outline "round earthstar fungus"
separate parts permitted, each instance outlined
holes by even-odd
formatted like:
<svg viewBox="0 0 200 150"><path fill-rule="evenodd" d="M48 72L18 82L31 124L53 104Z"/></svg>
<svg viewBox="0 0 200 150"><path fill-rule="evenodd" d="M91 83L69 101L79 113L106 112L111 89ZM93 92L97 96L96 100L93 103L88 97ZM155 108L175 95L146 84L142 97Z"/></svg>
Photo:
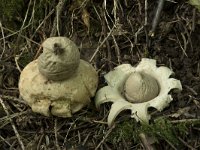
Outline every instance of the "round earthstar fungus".
<svg viewBox="0 0 200 150"><path fill-rule="evenodd" d="M131 110L131 117L136 119L136 121L144 122L148 123L150 119L150 115L148 113L148 108L152 107L160 111L167 107L173 99L169 92L173 89L177 91L182 91L182 86L179 80L170 77L174 72L168 68L163 66L159 67L156 66L156 60L153 59L143 58L139 64L135 67L133 67L129 64L123 64L115 68L104 76L106 81L108 85L98 90L96 94L95 101L96 107L99 108L101 103L111 102L113 103L110 110L108 117L108 125L111 126L119 113L124 110Z"/></svg>
<svg viewBox="0 0 200 150"><path fill-rule="evenodd" d="M90 97L94 96L97 88L98 82L98 77L97 73L93 67L89 63L85 61L80 59L79 51L76 45L72 41L65 37L53 37L46 39L42 45L43 47L43 53L39 57L39 58L31 62L25 67L21 73L19 83L19 90L22 97L28 104L32 109L35 112L42 114L46 116L53 115L61 117L71 117L73 113L78 111L90 103Z"/></svg>

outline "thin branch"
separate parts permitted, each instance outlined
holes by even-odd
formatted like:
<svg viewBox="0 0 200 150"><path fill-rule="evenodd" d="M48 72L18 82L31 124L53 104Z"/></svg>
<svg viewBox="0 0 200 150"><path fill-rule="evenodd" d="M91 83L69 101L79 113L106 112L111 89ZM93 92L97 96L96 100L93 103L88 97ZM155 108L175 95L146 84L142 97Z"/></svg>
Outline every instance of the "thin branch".
<svg viewBox="0 0 200 150"><path fill-rule="evenodd" d="M5 43L5 38L3 29L1 21L0 22L0 26L3 40L3 51L0 57L0 60L2 60L3 55L5 51L5 45L6 41Z"/></svg>
<svg viewBox="0 0 200 150"><path fill-rule="evenodd" d="M11 118L7 108L4 101L0 98L0 102L9 119L12 127L17 138L22 150L25 150L24 144L23 143L18 132L16 127L12 119Z"/></svg>
<svg viewBox="0 0 200 150"><path fill-rule="evenodd" d="M29 11L32 1L33 0L30 0L28 6L25 16L25 18L24 19L21 27L16 41L16 49L20 48L19 47L19 42L22 32L23 29L28 16Z"/></svg>
<svg viewBox="0 0 200 150"><path fill-rule="evenodd" d="M56 36L56 31L60 37L60 35L59 22L61 13L62 11L66 1L64 0L59 0L59 1L56 7L56 17L54 18L52 30L50 35L51 36L49 37Z"/></svg>
<svg viewBox="0 0 200 150"><path fill-rule="evenodd" d="M111 35L114 28L114 25L113 27L108 34L97 48L93 55L92 56L89 61L91 63L94 58L98 52L101 47L102 45L103 47L103 45L110 36Z"/></svg>
<svg viewBox="0 0 200 150"><path fill-rule="evenodd" d="M182 139L183 138L178 137L179 140L187 147L192 150L197 150L194 148Z"/></svg>
<svg viewBox="0 0 200 150"><path fill-rule="evenodd" d="M112 58L111 51L111 47L108 40L106 40L107 54L108 62L109 70L113 69L112 68L111 60ZM107 29L105 19L103 19L103 16L104 12L103 11L102 13L102 28L104 36L105 37L106 37L107 31ZM104 9L102 10L104 11Z"/></svg>
<svg viewBox="0 0 200 150"><path fill-rule="evenodd" d="M144 26L147 26L147 20L148 22L147 17L148 19L147 15L148 16L147 12L148 4L147 0L145 0L145 21Z"/></svg>
<svg viewBox="0 0 200 150"><path fill-rule="evenodd" d="M183 119L181 120L173 120L169 122L174 123L186 123L195 122L199 122L200 120L200 119Z"/></svg>
<svg viewBox="0 0 200 150"><path fill-rule="evenodd" d="M0 139L5 142L5 143L11 147L12 145L4 138L0 135Z"/></svg>
<svg viewBox="0 0 200 150"><path fill-rule="evenodd" d="M153 37L155 35L155 31L159 21L160 17L164 4L165 0L159 0L157 8L156 13L153 20L151 32L150 30L150 36Z"/></svg>
<svg viewBox="0 0 200 150"><path fill-rule="evenodd" d="M21 34L19 34L17 35L35 44L40 46L41 44L36 42L29 38ZM18 31L16 32L10 29L3 27L3 29L12 33L11 35L4 37L7 38L20 32L22 31ZM22 29L22 30L28 27L30 25L27 25L27 26ZM3 38L0 39L1 41L2 39Z"/></svg>
<svg viewBox="0 0 200 150"><path fill-rule="evenodd" d="M118 27L116 26L118 23L118 19L113 22L113 21L108 12L106 8L106 0L105 0L103 8L104 10L104 15L105 17L104 17L109 30L111 31L111 29L109 25L109 23L106 17L106 15L108 16L113 23L113 25L116 29ZM114 44L117 57L118 63L121 64L121 59L120 50L115 38L115 37L112 33L111 35L113 39Z"/></svg>
<svg viewBox="0 0 200 150"><path fill-rule="evenodd" d="M54 12L56 10L52 9L46 17L45 15L45 18L43 20L38 26L35 30L33 34L32 34L30 39L34 39L33 38L37 32L45 22Z"/></svg>
<svg viewBox="0 0 200 150"><path fill-rule="evenodd" d="M55 139L55 143L57 150L61 150L60 149L58 142L58 134L57 129L58 131L57 126L57 118L53 121L55 121L54 125Z"/></svg>
<svg viewBox="0 0 200 150"><path fill-rule="evenodd" d="M153 146L152 146L150 141L149 141L147 137L144 133L140 133L139 136L143 146L144 146L145 150L154 150Z"/></svg>
<svg viewBox="0 0 200 150"><path fill-rule="evenodd" d="M98 150L100 146L104 143L105 140L115 127L115 125L113 125L107 132L103 138L100 142L95 149L96 150Z"/></svg>

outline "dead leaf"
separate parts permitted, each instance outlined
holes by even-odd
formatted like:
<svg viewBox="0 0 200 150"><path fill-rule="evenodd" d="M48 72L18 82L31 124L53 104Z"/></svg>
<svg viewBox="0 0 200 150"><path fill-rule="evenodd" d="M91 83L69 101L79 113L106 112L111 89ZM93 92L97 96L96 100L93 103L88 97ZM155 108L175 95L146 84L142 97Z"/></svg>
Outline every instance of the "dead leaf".
<svg viewBox="0 0 200 150"><path fill-rule="evenodd" d="M188 116L189 113L188 112L190 109L190 107L183 107L185 108L181 108L175 113L170 115L170 117L177 118L181 116L181 115Z"/></svg>
<svg viewBox="0 0 200 150"><path fill-rule="evenodd" d="M195 7L200 11L200 0L189 0L189 4L193 5Z"/></svg>
<svg viewBox="0 0 200 150"><path fill-rule="evenodd" d="M90 15L88 11L86 11L88 10L84 8L82 12L82 19L84 23L87 27L88 28L88 32L89 32L90 26Z"/></svg>

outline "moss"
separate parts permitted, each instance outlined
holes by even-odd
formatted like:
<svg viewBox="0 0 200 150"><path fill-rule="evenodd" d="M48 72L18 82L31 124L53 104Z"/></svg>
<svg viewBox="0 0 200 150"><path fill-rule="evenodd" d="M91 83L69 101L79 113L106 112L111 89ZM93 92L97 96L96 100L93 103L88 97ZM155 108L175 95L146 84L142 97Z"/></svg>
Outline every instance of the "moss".
<svg viewBox="0 0 200 150"><path fill-rule="evenodd" d="M129 120L127 120L119 124L117 124L117 126L111 133L108 138L108 141L114 144L114 145L121 142L122 140L129 141L130 141L130 140L135 142L139 140L138 139L136 135L135 137L136 131L135 131L137 128L137 122L133 119Z"/></svg>
<svg viewBox="0 0 200 150"><path fill-rule="evenodd" d="M21 26L26 14L27 8L28 10L29 1L19 0L12 0L6 1L8 0L2 0L0 4L0 14L2 14L0 19L2 20L4 26L5 26L13 30L18 30ZM43 19L45 16L45 8L47 8L54 5L53 3L50 3L50 0L36 0L35 5L34 7L34 0L30 5L30 9L28 13L27 19L27 23L29 21L32 15L34 15L34 23L33 26L35 26L34 24L36 23L38 24L40 19ZM33 13L34 11L34 14Z"/></svg>
<svg viewBox="0 0 200 150"><path fill-rule="evenodd" d="M12 0L6 1L8 0L2 0L0 4L0 13L2 18L1 19L3 23L4 24L9 27L11 28L16 27L16 22L20 22L20 18L22 11L22 10L24 6L24 1L22 0Z"/></svg>
<svg viewBox="0 0 200 150"><path fill-rule="evenodd" d="M45 13L45 9L47 8L48 9L50 7L55 7L56 5L56 3L49 0L41 0L37 3L36 4L34 10L35 8L35 15L34 13L35 18L33 19L35 19L35 23L38 23L39 20L44 19L45 15L48 15L46 14Z"/></svg>
<svg viewBox="0 0 200 150"><path fill-rule="evenodd" d="M175 132L177 127L176 127L168 120L162 118L158 118L160 119L155 120L155 123L149 125L145 125L141 126L140 130L149 135L157 138L158 139L162 140L166 140L172 143L177 145L179 142L177 138L176 137L176 132Z"/></svg>
<svg viewBox="0 0 200 150"><path fill-rule="evenodd" d="M144 51L144 55L145 59L147 57L149 57L149 52L147 48L147 46Z"/></svg>
<svg viewBox="0 0 200 150"><path fill-rule="evenodd" d="M34 55L32 53L28 52L26 52L22 53L22 54L19 58L18 62L21 67L23 68L34 59Z"/></svg>
<svg viewBox="0 0 200 150"><path fill-rule="evenodd" d="M140 124L136 123L134 119L125 121L119 124L117 124L117 127L111 133L108 138L108 141L114 144L117 144L123 141L124 140L129 141L134 143L138 143L139 141L139 134L141 133L145 133L145 134L150 136L153 137L159 141L163 140L167 141L171 143L177 147L181 147L180 142L177 137L179 137L178 136L182 138L187 137L188 133L188 129L191 124L191 122L189 123L176 123L178 124L171 123L171 121L165 118L158 118L158 119L154 121L154 123L147 125L149 124L138 125Z"/></svg>
<svg viewBox="0 0 200 150"><path fill-rule="evenodd" d="M8 0L2 0L1 3L0 7L1 13L3 16L3 18L6 18L10 21L14 18L18 17L16 15L20 14L21 9L22 10L24 3L24 1L22 0L12 0L6 1Z"/></svg>
<svg viewBox="0 0 200 150"><path fill-rule="evenodd" d="M189 0L189 4L193 5L194 7L198 9L199 13L200 11L200 1L198 0Z"/></svg>

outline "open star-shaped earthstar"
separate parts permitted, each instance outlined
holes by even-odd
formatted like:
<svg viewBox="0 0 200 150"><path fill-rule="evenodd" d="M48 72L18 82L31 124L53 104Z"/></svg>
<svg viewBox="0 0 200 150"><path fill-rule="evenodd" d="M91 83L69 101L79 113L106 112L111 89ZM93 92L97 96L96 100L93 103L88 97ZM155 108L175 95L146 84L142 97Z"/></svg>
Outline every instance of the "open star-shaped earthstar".
<svg viewBox="0 0 200 150"><path fill-rule="evenodd" d="M156 60L153 59L143 58L139 64L135 68L129 64L123 64L118 66L104 76L106 81L108 85L98 90L95 99L96 108L100 108L100 104L108 102L113 102L108 117L108 125L111 126L118 114L122 111L127 109L131 110L131 117L136 119L137 121L144 122L148 123L151 117L148 113L148 108L151 107L155 108L160 111L167 107L173 99L169 92L173 89L177 91L182 91L182 86L180 81L176 79L170 77L174 72L168 68L163 66L159 67L156 66Z"/></svg>

